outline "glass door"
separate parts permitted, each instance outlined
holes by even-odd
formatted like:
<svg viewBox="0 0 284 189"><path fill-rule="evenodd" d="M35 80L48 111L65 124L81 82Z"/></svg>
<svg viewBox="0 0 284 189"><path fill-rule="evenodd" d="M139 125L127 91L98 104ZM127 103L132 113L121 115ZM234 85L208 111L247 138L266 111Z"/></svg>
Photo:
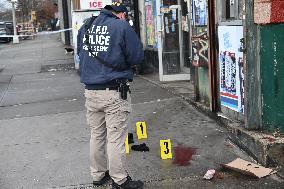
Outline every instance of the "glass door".
<svg viewBox="0 0 284 189"><path fill-rule="evenodd" d="M187 61L189 61L189 40L183 40L189 38L188 25L188 15L184 16L182 9L184 6L187 10L187 6L185 2L180 0L156 0L156 6L158 18L157 17L158 39L159 65L159 73L160 81L190 80L190 71L188 67Z"/></svg>

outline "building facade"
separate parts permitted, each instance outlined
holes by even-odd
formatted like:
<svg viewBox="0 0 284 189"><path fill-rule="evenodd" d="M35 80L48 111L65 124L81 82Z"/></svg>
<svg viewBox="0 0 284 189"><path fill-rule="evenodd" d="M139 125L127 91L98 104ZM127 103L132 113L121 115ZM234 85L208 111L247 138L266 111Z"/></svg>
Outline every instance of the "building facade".
<svg viewBox="0 0 284 189"><path fill-rule="evenodd" d="M206 0L146 0L139 9L144 18L142 30L145 48L146 64L150 63L159 70L159 77L161 81L172 81L187 80L194 84L195 100L200 101L213 112L220 113L232 119L243 123L244 127L251 129L259 129L271 132L278 130L284 133L283 98L283 84L281 85L284 71L282 70L283 62L282 56L283 48L283 1L241 0L235 0L231 1L223 0L210 1ZM270 97L273 92L274 98Z"/></svg>
<svg viewBox="0 0 284 189"><path fill-rule="evenodd" d="M142 73L157 70L161 82L174 81L188 81L188 85L194 85L194 100L199 102L210 111L240 122L244 128L272 132L278 130L284 133L284 67L283 51L284 15L283 1L271 0L217 0L213 1L205 0L120 0L128 7L130 19L134 22L134 28L139 35L144 46L145 54L145 59L142 69ZM94 0L82 1L78 0L66 1L59 0L58 4L62 22L62 28L73 27L73 35L75 26L72 17L74 12L86 11L86 6L101 5L113 1ZM67 34L72 45L72 33L62 33L63 41L68 42ZM102 7L88 8L92 11L99 11ZM66 14L70 21L65 21ZM66 6L68 11L63 12Z"/></svg>

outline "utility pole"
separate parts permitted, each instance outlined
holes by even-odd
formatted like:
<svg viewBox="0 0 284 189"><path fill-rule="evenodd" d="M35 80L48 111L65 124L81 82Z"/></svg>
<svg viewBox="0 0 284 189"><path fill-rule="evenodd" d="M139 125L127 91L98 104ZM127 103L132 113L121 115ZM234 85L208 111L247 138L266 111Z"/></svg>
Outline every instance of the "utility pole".
<svg viewBox="0 0 284 189"><path fill-rule="evenodd" d="M19 43L19 37L17 36L16 23L15 8L15 3L18 1L16 0L7 0L12 3L12 9L13 23L14 30L13 41L14 44Z"/></svg>

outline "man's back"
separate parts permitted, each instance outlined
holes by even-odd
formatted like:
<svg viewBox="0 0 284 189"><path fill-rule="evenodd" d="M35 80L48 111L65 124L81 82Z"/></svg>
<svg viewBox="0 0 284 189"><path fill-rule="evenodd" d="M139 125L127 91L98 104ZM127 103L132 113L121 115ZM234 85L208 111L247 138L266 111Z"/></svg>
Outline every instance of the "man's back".
<svg viewBox="0 0 284 189"><path fill-rule="evenodd" d="M111 82L116 79L121 78L132 80L134 76L130 67L143 61L144 56L141 42L132 28L126 21L117 19L110 11L103 9L99 15L90 26L88 34L88 39L81 37L83 43L79 53L80 59L82 59L80 66L81 78L81 82L87 84L87 85L100 84ZM108 66L103 65L103 63L110 65ZM83 29L83 34L85 34L85 30ZM99 61L96 57L95 56L99 57ZM89 44L85 42L88 40Z"/></svg>

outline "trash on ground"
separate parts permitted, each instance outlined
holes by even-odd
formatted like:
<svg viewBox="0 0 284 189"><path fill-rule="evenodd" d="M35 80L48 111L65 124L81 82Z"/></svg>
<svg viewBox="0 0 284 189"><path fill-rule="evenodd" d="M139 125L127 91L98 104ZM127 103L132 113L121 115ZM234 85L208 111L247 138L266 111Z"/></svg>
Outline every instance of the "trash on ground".
<svg viewBox="0 0 284 189"><path fill-rule="evenodd" d="M261 166L244 160L239 158L238 158L233 161L227 164L222 165L225 167L241 173L256 177L260 178L276 173L276 171L271 170L273 169L266 168Z"/></svg>
<svg viewBox="0 0 284 189"><path fill-rule="evenodd" d="M57 71L57 69L49 69L48 72Z"/></svg>
<svg viewBox="0 0 284 189"><path fill-rule="evenodd" d="M220 179L224 179L224 173L218 172L216 173L215 174L215 178Z"/></svg>
<svg viewBox="0 0 284 189"><path fill-rule="evenodd" d="M207 171L203 178L207 179L208 180L209 180L213 178L216 171L213 169L211 169Z"/></svg>
<svg viewBox="0 0 284 189"><path fill-rule="evenodd" d="M77 101L77 99L69 99L71 100L67 100L70 102Z"/></svg>
<svg viewBox="0 0 284 189"><path fill-rule="evenodd" d="M218 131L222 133L225 131L218 129L215 130Z"/></svg>
<svg viewBox="0 0 284 189"><path fill-rule="evenodd" d="M264 136L266 137L262 137L261 139L265 139L272 143L276 141L276 138L275 138L268 136Z"/></svg>

